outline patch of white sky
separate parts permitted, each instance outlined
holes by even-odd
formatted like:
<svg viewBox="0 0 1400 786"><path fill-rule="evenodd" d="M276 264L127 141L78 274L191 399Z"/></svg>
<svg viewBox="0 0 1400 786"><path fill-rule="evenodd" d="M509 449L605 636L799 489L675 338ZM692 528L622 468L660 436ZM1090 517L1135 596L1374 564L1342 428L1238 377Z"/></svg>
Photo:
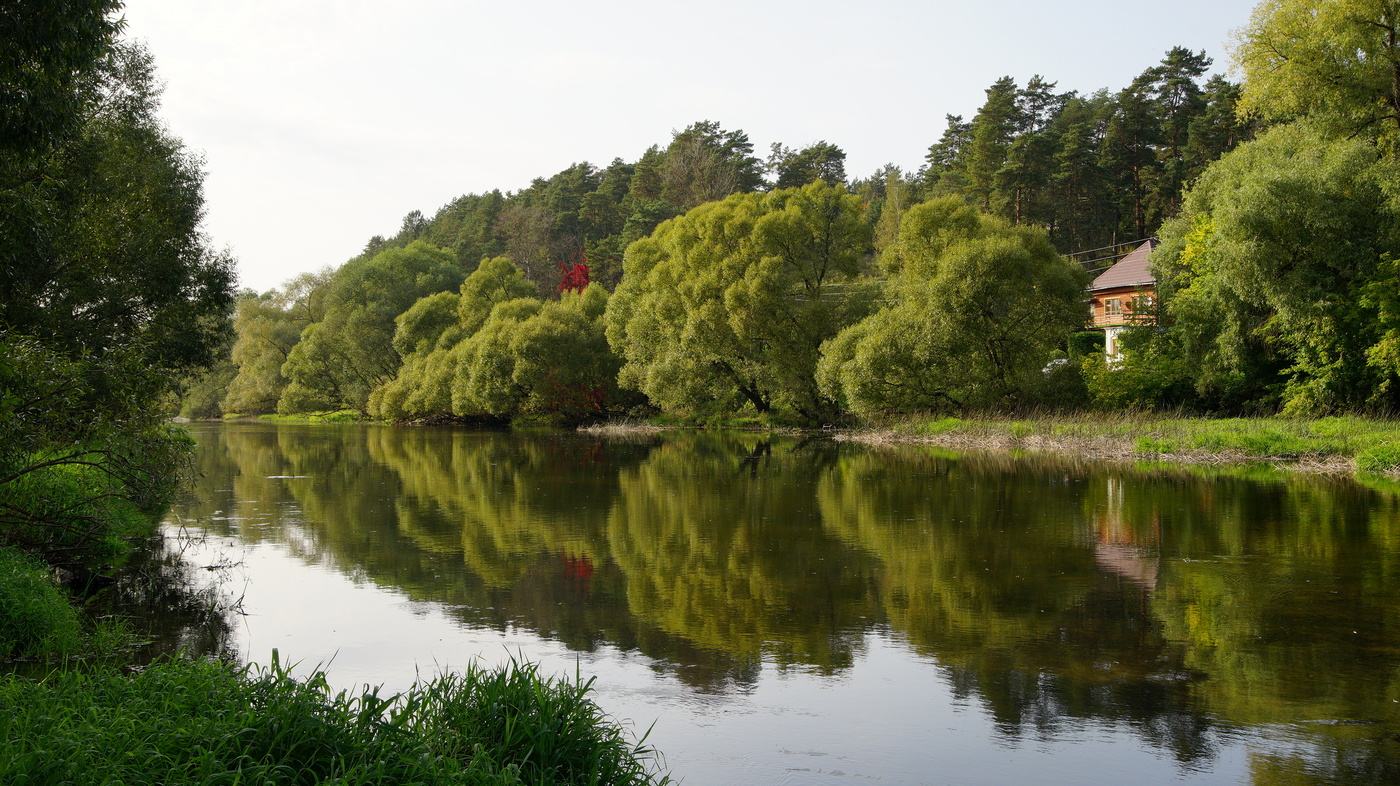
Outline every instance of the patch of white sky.
<svg viewBox="0 0 1400 786"><path fill-rule="evenodd" d="M523 188L582 160L604 167L615 158L631 161L694 121L710 120L747 133L761 159L775 141L796 148L824 139L846 150L848 176L865 177L889 162L913 172L945 129L945 114L975 115L991 82L1007 74L1023 84L1036 73L1080 93L1121 89L1175 46L1206 51L1223 73L1231 31L1248 22L1251 0L1184 0L1171 6L1099 1L1056 4L1018 0L954 3L907 0L661 3L647 2L482 2L478 0L200 0L127 0L127 36L146 43L167 86L161 113L171 130L206 161L207 231L216 247L226 247L239 261L241 285L264 291L302 272L337 265L358 253L373 234L393 235L409 210L431 215L457 195Z"/></svg>

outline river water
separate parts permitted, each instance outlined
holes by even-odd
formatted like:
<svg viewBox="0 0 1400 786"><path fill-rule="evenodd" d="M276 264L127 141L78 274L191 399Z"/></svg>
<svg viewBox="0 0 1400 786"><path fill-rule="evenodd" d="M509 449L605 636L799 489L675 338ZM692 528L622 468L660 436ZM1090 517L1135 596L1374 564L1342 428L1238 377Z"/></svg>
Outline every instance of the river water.
<svg viewBox="0 0 1400 786"><path fill-rule="evenodd" d="M377 426L194 424L201 478L190 502L174 509L167 529L207 535L184 558L222 577L222 592L239 603L230 644L244 659L265 664L274 648L304 672L327 663L332 685L401 688L440 669L525 658L549 672L596 678L594 700L662 750L669 771L686 784L1400 783L1400 497L1393 489L1264 468L1197 469L943 451L926 446L866 447L823 439L739 433L602 436Z"/></svg>

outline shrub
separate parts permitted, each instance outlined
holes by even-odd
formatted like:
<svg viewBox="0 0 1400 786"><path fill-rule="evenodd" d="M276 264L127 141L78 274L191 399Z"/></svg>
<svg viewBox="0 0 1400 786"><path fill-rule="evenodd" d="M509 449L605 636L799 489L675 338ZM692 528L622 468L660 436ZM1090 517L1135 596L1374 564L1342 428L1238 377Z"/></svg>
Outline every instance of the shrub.
<svg viewBox="0 0 1400 786"><path fill-rule="evenodd" d="M1104 351L1106 340L1105 333L1101 331L1082 331L1068 335L1068 355L1073 360L1077 360L1094 353L1100 353Z"/></svg>

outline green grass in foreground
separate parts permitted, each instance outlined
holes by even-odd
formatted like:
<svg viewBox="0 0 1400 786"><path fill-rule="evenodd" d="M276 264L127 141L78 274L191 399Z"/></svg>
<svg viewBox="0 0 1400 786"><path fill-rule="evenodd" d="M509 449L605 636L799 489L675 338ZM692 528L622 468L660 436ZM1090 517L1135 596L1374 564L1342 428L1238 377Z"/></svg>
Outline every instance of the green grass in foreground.
<svg viewBox="0 0 1400 786"><path fill-rule="evenodd" d="M79 646L81 629L78 612L70 605L66 596L49 578L48 569L36 560L14 549L0 546L0 659L52 657L75 652Z"/></svg>
<svg viewBox="0 0 1400 786"><path fill-rule="evenodd" d="M1078 440L1120 443L1139 455L1209 455L1269 459L1306 459L1351 458L1358 470L1374 473L1400 472L1400 421L1347 417L1335 417L1312 420L1272 418L1244 418L1226 419L1154 417L1149 415L1087 414L1079 417L1059 416L1011 420L992 417L963 419L953 418L910 420L895 429L918 436L956 435L972 439L1024 439L1037 436L1065 444Z"/></svg>
<svg viewBox="0 0 1400 786"><path fill-rule="evenodd" d="M591 682L542 679L534 665L516 664L497 670L474 668L422 682L400 695L381 698L375 689L331 694L322 671L305 680L293 679L274 654L268 670L238 669L208 661L170 661L129 676L112 667L58 671L41 681L13 676L0 679L0 735L5 753L0 758L0 783L363 784L665 784L655 752L614 723L588 698Z"/></svg>

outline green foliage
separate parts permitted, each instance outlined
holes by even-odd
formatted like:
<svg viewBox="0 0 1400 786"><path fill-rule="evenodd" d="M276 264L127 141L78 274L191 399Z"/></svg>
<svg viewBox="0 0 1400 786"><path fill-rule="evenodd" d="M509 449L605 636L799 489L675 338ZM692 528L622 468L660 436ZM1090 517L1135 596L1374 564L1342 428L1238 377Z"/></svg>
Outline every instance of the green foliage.
<svg viewBox="0 0 1400 786"><path fill-rule="evenodd" d="M211 250L199 228L203 213L202 178L198 160L167 132L155 113L160 98L149 55L134 45L113 46L74 86L74 99L82 104L82 122L71 135L50 140L58 148L44 157L6 156L0 162L0 302L0 329L31 336L75 353L102 354L116 347L135 348L145 365L176 376L208 364L227 331L227 315L233 304L232 260ZM71 21L79 28L85 23L80 15Z"/></svg>
<svg viewBox="0 0 1400 786"><path fill-rule="evenodd" d="M404 358L417 354L426 354L436 347L446 331L459 324L459 306L461 298L457 293L448 291L423 297L395 318L396 328L393 338L394 349Z"/></svg>
<svg viewBox="0 0 1400 786"><path fill-rule="evenodd" d="M370 413L388 419L452 417L506 421L519 417L537 417L571 423L604 415L619 399L615 378L619 363L607 344L601 323L609 295L596 283L579 293L564 293L560 301L543 302L533 297L536 288L509 259L487 259L463 282L460 293L441 293L421 299L399 318L394 342L406 358L396 378L378 388L370 398Z"/></svg>
<svg viewBox="0 0 1400 786"><path fill-rule="evenodd" d="M510 380L527 394L519 407L521 414L554 418L571 423L602 416L621 400L616 381L621 361L611 350L606 338L603 319L609 295L600 285L593 282L582 293L565 293L561 301L545 303L539 313L519 324L511 338L508 352L514 361Z"/></svg>
<svg viewBox="0 0 1400 786"><path fill-rule="evenodd" d="M1001 77L986 90L986 100L971 121L950 115L944 136L930 148L921 181L923 198L957 195L1016 224L1043 227L1060 251L1089 251L1131 238L1147 237L1178 208L1181 189L1209 163L1247 137L1250 128L1233 117L1239 88L1217 76L1200 83L1211 63L1205 55L1176 46L1119 92L1056 93L1056 84L1036 75L1021 87L1010 77Z"/></svg>
<svg viewBox="0 0 1400 786"><path fill-rule="evenodd" d="M1078 364L1094 406L1102 410L1125 410L1134 411L1182 406L1192 401L1192 376L1179 345L1174 340L1174 335L1161 333L1152 327L1126 330L1119 338L1119 356L1111 364L1101 351L1084 355Z"/></svg>
<svg viewBox="0 0 1400 786"><path fill-rule="evenodd" d="M1271 119L1290 119L1304 114L1316 119L1346 136L1379 136L1393 141L1400 130L1400 85L1394 77L1400 63L1400 9L1394 2L1349 0L1267 0L1256 7L1250 23L1240 31L1234 54L1246 77L1241 111Z"/></svg>
<svg viewBox="0 0 1400 786"><path fill-rule="evenodd" d="M289 381L282 375L282 368L307 327L325 317L325 301L332 275L330 269L316 273L305 273L286 283L283 288L258 295L248 293L239 300L233 323L236 339L231 351L231 361L237 368L237 374L229 383L221 404L222 411L230 413L258 414L274 412Z"/></svg>
<svg viewBox="0 0 1400 786"><path fill-rule="evenodd" d="M360 422L363 418L362 413L354 410L335 410L337 411L310 412L291 414L264 414L258 416L257 420L279 423L349 423Z"/></svg>
<svg viewBox="0 0 1400 786"><path fill-rule="evenodd" d="M705 203L722 199L731 194L753 192L762 185L760 161L752 155L753 145L743 131L726 131L716 122L707 120L694 123L674 136L666 150L660 174L662 199L683 212Z"/></svg>
<svg viewBox="0 0 1400 786"><path fill-rule="evenodd" d="M227 318L233 303L232 260L211 250L199 228L204 211L200 162L169 134L156 114L160 93L150 56L139 46L115 43L114 3L34 3L7 6L0 18L6 44L0 58L0 234L0 546L15 546L55 564L86 569L119 555L123 539L148 528L171 499L190 444L162 422L179 387L226 346Z"/></svg>
<svg viewBox="0 0 1400 786"><path fill-rule="evenodd" d="M937 420L925 421L920 423L915 426L915 434L934 436L948 433L958 428L963 425L964 421L954 417L945 417Z"/></svg>
<svg viewBox="0 0 1400 786"><path fill-rule="evenodd" d="M220 418L224 413L223 403L229 387L237 377L238 369L229 356L228 352L223 352L221 358L213 362L208 369L188 376L183 384L179 404L178 417L192 420ZM226 346L232 346L234 336L229 336Z"/></svg>
<svg viewBox="0 0 1400 786"><path fill-rule="evenodd" d="M29 658L72 653L79 644L80 627L77 612L50 578L48 569L37 561L12 548L0 546L0 662L12 658Z"/></svg>
<svg viewBox="0 0 1400 786"><path fill-rule="evenodd" d="M136 358L110 353L101 360L73 361L32 341L0 336L0 544L15 544L58 564L83 565L110 559L121 551L121 539L143 532L170 501L188 456L189 440L162 423L163 412L150 404L164 380L152 379Z"/></svg>
<svg viewBox="0 0 1400 786"><path fill-rule="evenodd" d="M0 56L0 144L8 153L31 154L42 152L70 137L82 124L87 107L83 81L107 50L123 23L117 15L119 0L37 0L9 7L0 19L0 40L7 42Z"/></svg>
<svg viewBox="0 0 1400 786"><path fill-rule="evenodd" d="M871 241L859 201L842 188L819 181L803 188L732 197L701 206L660 226L654 234L628 247L624 280L608 307L607 340L625 361L618 379L623 386L641 391L666 412L691 414L733 412L746 405L761 414L780 407L813 422L831 415L834 404L818 390L812 376L821 342L864 313L872 289L859 278L859 264Z"/></svg>
<svg viewBox="0 0 1400 786"><path fill-rule="evenodd" d="M495 306L501 303L521 298L533 298L539 295L537 287L528 280L517 266L503 256L487 260L483 260L476 270L462 284L458 311L459 327L464 335L472 335L481 329Z"/></svg>
<svg viewBox="0 0 1400 786"><path fill-rule="evenodd" d="M0 780L9 783L103 783L116 781L162 783L267 783L640 784L668 782L655 769L656 753L618 727L589 700L590 682L542 679L536 666L524 663L493 671L477 667L425 681L396 696L381 697L376 689L333 694L321 670L304 680L296 680L275 658L268 670L240 670L208 661L174 661L155 665L131 676L106 668L61 671L40 682L12 676L0 680L0 702L8 708L0 724L7 755L0 757Z"/></svg>
<svg viewBox="0 0 1400 786"><path fill-rule="evenodd" d="M516 413L528 392L513 381L514 361L510 346L519 325L540 313L543 303L533 298L520 298L499 303L492 310L482 328L464 340L452 350L456 371L451 383L452 413L460 416L483 415L508 421Z"/></svg>
<svg viewBox="0 0 1400 786"><path fill-rule="evenodd" d="M389 249L374 256L352 260L333 274L326 297L324 318L303 330L300 341L290 351L281 371L290 382L277 406L283 414L347 406L368 413L370 396L375 388L395 378L402 359L394 344L396 319L423 297L459 287L463 278L454 257L448 252L417 240L405 247Z"/></svg>
<svg viewBox="0 0 1400 786"><path fill-rule="evenodd" d="M774 144L767 166L776 176L773 186L775 190L801 187L820 179L832 185L842 185L846 184L845 162L846 154L840 147L821 140L799 151L795 151L780 144Z"/></svg>
<svg viewBox="0 0 1400 786"><path fill-rule="evenodd" d="M1364 450L1357 454L1354 461L1357 470L1363 472L1378 473L1394 473L1400 470L1400 445L1392 444L1383 444Z"/></svg>
<svg viewBox="0 0 1400 786"><path fill-rule="evenodd" d="M1069 357L1076 360L1087 356L1095 352L1102 352L1105 345L1105 334L1101 331L1080 331L1070 335L1067 340Z"/></svg>
<svg viewBox="0 0 1400 786"><path fill-rule="evenodd" d="M1387 294L1397 289L1396 269L1385 262L1400 253L1400 229L1393 195L1393 165L1362 139L1333 139L1311 123L1277 127L1221 159L1206 172L1187 196L1182 216L1164 227L1163 244L1153 259L1165 291L1166 312L1176 321L1173 331L1201 398L1214 406L1241 407L1248 401L1301 414L1374 407L1393 410L1399 402L1395 368L1385 362Z"/></svg>
<svg viewBox="0 0 1400 786"><path fill-rule="evenodd" d="M400 352L405 352L403 365L394 378L378 387L369 398L369 412L376 417L393 420L454 414L452 391L463 344L481 330L498 304L523 299L531 299L537 289L509 259L498 257L485 260L462 282L459 293L443 292L423 298L398 318L394 341Z"/></svg>
<svg viewBox="0 0 1400 786"><path fill-rule="evenodd" d="M1031 384L1040 384L1044 367L1066 335L1084 324L1083 274L1055 253L1043 234L981 214L955 197L945 197L912 208L902 222L899 242L886 257L885 266L895 272L890 287L898 302L843 331L825 345L816 376L826 394L841 399L853 412L867 417L890 412L961 411L971 407L998 407L1018 402Z"/></svg>

